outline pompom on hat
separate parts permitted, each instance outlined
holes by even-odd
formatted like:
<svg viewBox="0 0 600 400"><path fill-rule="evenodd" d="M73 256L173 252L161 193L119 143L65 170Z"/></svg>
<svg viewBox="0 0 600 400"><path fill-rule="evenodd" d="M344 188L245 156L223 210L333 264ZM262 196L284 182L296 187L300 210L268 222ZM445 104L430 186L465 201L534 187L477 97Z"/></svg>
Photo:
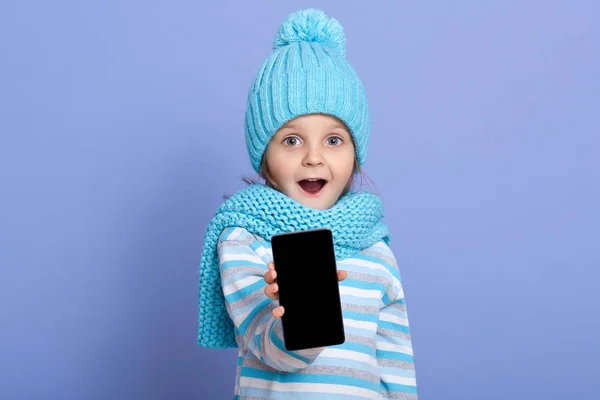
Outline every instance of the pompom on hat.
<svg viewBox="0 0 600 400"><path fill-rule="evenodd" d="M362 166L367 154L370 125L368 105L363 85L353 68L346 59L346 36L340 23L320 10L308 9L294 12L283 23L278 31L273 44L273 52L262 65L252 84L248 97L248 105L245 118L245 130L247 150L254 170L259 172L264 153L272 137L287 122L299 116L309 114L328 114L336 117L346 124L354 140L358 164Z"/></svg>

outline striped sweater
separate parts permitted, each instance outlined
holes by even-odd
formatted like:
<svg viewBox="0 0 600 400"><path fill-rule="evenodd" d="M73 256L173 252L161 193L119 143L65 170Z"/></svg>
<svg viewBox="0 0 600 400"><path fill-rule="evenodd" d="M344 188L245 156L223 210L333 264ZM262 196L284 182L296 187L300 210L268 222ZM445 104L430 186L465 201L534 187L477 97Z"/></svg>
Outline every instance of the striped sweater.
<svg viewBox="0 0 600 400"><path fill-rule="evenodd" d="M347 271L347 278L339 284L346 341L341 345L289 352L284 348L281 319L275 319L271 312L279 303L268 298L264 292L266 284L263 278L268 269L267 264L272 261L271 242L238 227L225 229L219 239L218 249L222 284L228 313L234 323L236 338L239 350L234 399L317 399L322 400L345 399L417 399L413 354L403 289L395 258L389 247L382 240L351 258L336 261L338 269Z"/></svg>

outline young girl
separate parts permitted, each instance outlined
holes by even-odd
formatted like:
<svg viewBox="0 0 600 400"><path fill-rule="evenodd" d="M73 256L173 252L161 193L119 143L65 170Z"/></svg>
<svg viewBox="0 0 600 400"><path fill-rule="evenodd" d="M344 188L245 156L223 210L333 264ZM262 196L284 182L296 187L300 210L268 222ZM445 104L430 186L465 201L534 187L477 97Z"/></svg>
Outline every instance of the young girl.
<svg viewBox="0 0 600 400"><path fill-rule="evenodd" d="M366 159L369 134L369 112L362 83L345 58L345 35L340 24L320 11L311 9L294 13L280 27L274 43L274 52L262 66L251 87L246 115L246 142L252 166L265 180L267 184L251 184L225 201L207 228L200 271L199 325L198 344L215 348L239 347L238 364L234 399L417 399L412 347L403 290L397 264L390 248L387 228L381 221L383 214L382 203L376 195L351 191L353 180ZM283 343L281 316L286 312L278 303L277 275L273 264L270 239L275 234L324 227L331 229L334 237L346 339L343 345L288 352ZM306 296L319 296L306 287Z"/></svg>

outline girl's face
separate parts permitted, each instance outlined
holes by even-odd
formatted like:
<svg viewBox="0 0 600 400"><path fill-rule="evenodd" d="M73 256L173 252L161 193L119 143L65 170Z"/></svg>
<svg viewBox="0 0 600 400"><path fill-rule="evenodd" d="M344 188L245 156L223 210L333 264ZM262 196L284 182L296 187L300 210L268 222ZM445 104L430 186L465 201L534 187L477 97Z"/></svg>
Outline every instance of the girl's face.
<svg viewBox="0 0 600 400"><path fill-rule="evenodd" d="M285 194L301 204L314 209L327 209L333 206L344 190L352 176L355 162L355 151L351 136L344 123L332 116L319 114L311 114L298 117L285 124L275 135L270 142L265 153L266 165L272 179Z"/></svg>

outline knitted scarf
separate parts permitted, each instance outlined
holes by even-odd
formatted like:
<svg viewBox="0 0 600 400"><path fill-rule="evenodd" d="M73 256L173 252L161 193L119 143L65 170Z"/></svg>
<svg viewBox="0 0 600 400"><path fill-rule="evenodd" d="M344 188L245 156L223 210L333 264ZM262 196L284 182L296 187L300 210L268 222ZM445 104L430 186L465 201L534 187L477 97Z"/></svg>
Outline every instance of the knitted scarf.
<svg viewBox="0 0 600 400"><path fill-rule="evenodd" d="M351 192L340 198L332 208L324 210L318 210L304 206L278 191L261 184L253 184L238 192L222 204L209 224L206 232L200 268L199 297L199 327L197 341L201 346L216 348L237 347L234 331L234 326L227 312L221 284L217 246L219 238L224 229L230 227L241 227L267 240L276 234L319 228L328 228L332 231L336 256L338 260L351 257L360 251L383 239L389 245L389 236L387 228L382 222L383 208L380 198L373 194Z"/></svg>

